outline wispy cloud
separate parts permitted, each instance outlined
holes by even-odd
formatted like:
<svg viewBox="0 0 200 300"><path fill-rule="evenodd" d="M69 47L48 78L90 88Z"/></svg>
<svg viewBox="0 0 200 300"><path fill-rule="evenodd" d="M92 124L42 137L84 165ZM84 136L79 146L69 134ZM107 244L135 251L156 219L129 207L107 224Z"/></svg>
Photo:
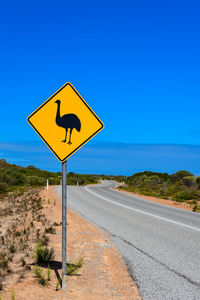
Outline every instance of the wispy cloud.
<svg viewBox="0 0 200 300"><path fill-rule="evenodd" d="M100 142L95 143L90 142L82 148L71 157L68 161L68 170L71 171L83 173L108 174L121 174L130 175L136 172L148 170L172 173L178 170L185 169L197 175L200 174L200 146L186 145L154 144L142 145ZM8 162L18 164L25 166L32 164L40 168L55 171L61 171L61 164L54 156L48 148L41 142L21 142L19 143L0 143L0 153L1 157L7 159Z"/></svg>

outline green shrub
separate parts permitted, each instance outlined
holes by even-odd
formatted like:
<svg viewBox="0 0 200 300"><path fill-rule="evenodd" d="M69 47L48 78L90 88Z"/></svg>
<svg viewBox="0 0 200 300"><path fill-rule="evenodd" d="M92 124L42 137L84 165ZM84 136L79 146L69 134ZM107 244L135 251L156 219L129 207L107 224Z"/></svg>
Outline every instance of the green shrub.
<svg viewBox="0 0 200 300"><path fill-rule="evenodd" d="M77 174L72 172L69 172L67 175L67 184L72 185L77 185L77 181L78 183L78 185L84 185L90 183L97 183L98 181L96 177L92 175L81 174Z"/></svg>
<svg viewBox="0 0 200 300"><path fill-rule="evenodd" d="M196 198L196 196L193 191L190 191L185 190L181 191L174 195L176 196L173 196L173 200L181 202L185 200L190 200Z"/></svg>
<svg viewBox="0 0 200 300"><path fill-rule="evenodd" d="M40 239L40 243L41 241L42 245L47 246L49 241L49 239L44 233Z"/></svg>
<svg viewBox="0 0 200 300"><path fill-rule="evenodd" d="M0 253L0 268L2 268L4 270L8 270L8 259L5 253L1 252L3 253Z"/></svg>
<svg viewBox="0 0 200 300"><path fill-rule="evenodd" d="M25 262L24 258L21 258L21 263L23 267L26 265L26 260Z"/></svg>
<svg viewBox="0 0 200 300"><path fill-rule="evenodd" d="M55 228L54 228L51 226L47 228L45 228L45 233L55 234L56 232Z"/></svg>
<svg viewBox="0 0 200 300"><path fill-rule="evenodd" d="M42 273L42 269L36 265L33 270L34 273L37 278L39 283L44 286L47 285L47 281L44 277Z"/></svg>
<svg viewBox="0 0 200 300"><path fill-rule="evenodd" d="M13 185L20 185L27 184L28 182L28 180L26 176L25 175L18 172L14 170L13 170L9 173L11 173L10 182Z"/></svg>
<svg viewBox="0 0 200 300"><path fill-rule="evenodd" d="M199 212L200 211L200 207L197 202L196 200L193 207L193 212Z"/></svg>
<svg viewBox="0 0 200 300"><path fill-rule="evenodd" d="M200 187L200 176L197 176L196 178L196 182L198 186L199 189Z"/></svg>
<svg viewBox="0 0 200 300"><path fill-rule="evenodd" d="M46 184L46 180L49 179L49 183L52 184L59 184L60 179L60 175L57 173L50 172L46 171L43 171L33 166L29 166L26 168L6 163L8 162L0 160L0 194L6 188L10 186L24 185L39 186L44 185Z"/></svg>
<svg viewBox="0 0 200 300"><path fill-rule="evenodd" d="M183 177L183 180L182 178L184 185L185 185L189 187L191 187L195 185L195 180L193 176L185 176L187 177Z"/></svg>
<svg viewBox="0 0 200 300"><path fill-rule="evenodd" d="M53 248L49 249L47 247L43 246L41 242L39 242L36 246L34 250L34 257L38 265L45 264L45 265L49 263L53 260L55 256L55 252Z"/></svg>
<svg viewBox="0 0 200 300"><path fill-rule="evenodd" d="M171 181L174 182L182 180L184 177L189 177L187 176L192 177L193 177L193 174L185 170L180 170L182 171L177 171L177 172L171 175L170 176Z"/></svg>
<svg viewBox="0 0 200 300"><path fill-rule="evenodd" d="M77 274L78 270L83 266L83 258L80 258L77 262L73 263L67 263L66 266L66 274L70 276Z"/></svg>
<svg viewBox="0 0 200 300"><path fill-rule="evenodd" d="M9 249L10 253L15 253L16 251L15 245L13 244L11 245L10 245Z"/></svg>
<svg viewBox="0 0 200 300"><path fill-rule="evenodd" d="M0 163L0 194L6 192L11 189L11 187L15 188L19 185L32 186L42 186L46 185L46 180L48 179L50 185L56 185L60 184L61 176L60 172L55 173L47 171L41 170L33 166L29 166L26 168L11 164L9 164L1 158ZM92 175L84 175L76 174L71 172L66 176L69 180L68 184L76 185L78 180L79 185L83 184L92 183L97 183L97 178Z"/></svg>
<svg viewBox="0 0 200 300"><path fill-rule="evenodd" d="M32 186L45 185L46 181L45 179L38 176L28 176L28 183Z"/></svg>
<svg viewBox="0 0 200 300"><path fill-rule="evenodd" d="M3 182L0 182L0 194L2 194L6 192L8 188L7 184Z"/></svg>

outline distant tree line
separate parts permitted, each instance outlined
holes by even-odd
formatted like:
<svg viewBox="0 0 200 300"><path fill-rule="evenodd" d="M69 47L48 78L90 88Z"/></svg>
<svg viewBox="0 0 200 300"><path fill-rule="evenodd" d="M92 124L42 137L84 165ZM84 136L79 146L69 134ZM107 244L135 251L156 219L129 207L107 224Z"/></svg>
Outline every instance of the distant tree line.
<svg viewBox="0 0 200 300"><path fill-rule="evenodd" d="M158 197L166 199L171 199L175 201L182 202L186 200L200 200L200 175L195 178L193 174L185 170L181 170L173 174L154 172L147 171L133 174L125 179L126 187L123 188L136 193L144 195Z"/></svg>
<svg viewBox="0 0 200 300"><path fill-rule="evenodd" d="M7 163L5 159L0 159L0 194L8 191L13 189L18 186L42 186L46 185L47 178L50 185L58 185L61 183L62 175L61 171L56 173L42 170L31 165L27 167L23 167L12 164ZM98 183L98 178L93 175L82 175L71 172L67 176L67 183L71 185L80 185L92 183Z"/></svg>
<svg viewBox="0 0 200 300"><path fill-rule="evenodd" d="M164 199L169 199L178 202L186 202L190 203L193 207L193 211L200 211L200 176L195 177L193 174L185 170L181 170L176 172L172 174L157 172L146 171L137 173L127 177L122 175L116 176L101 175L100 179L115 180L119 182L123 182L126 184L118 188L142 195L151 196Z"/></svg>
<svg viewBox="0 0 200 300"><path fill-rule="evenodd" d="M194 177L193 174L185 170L181 170L173 174L164 173L147 171L136 173L130 176L117 175L119 176L110 175L78 174L70 171L67 175L67 185L82 185L98 183L99 180L114 180L118 182L124 182L126 185L120 188L143 195L159 197L165 199L171 199L178 202L189 201L193 201L195 205L200 199L200 176ZM27 167L23 167L7 163L5 159L0 159L0 194L10 190L18 186L45 186L47 178L50 185L58 185L61 183L62 175L61 171L56 173L42 170L31 165Z"/></svg>

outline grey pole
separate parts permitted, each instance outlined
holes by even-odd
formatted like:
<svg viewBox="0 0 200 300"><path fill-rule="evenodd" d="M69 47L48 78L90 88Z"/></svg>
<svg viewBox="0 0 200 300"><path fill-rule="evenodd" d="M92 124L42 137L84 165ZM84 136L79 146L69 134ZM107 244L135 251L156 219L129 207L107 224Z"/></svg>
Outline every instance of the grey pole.
<svg viewBox="0 0 200 300"><path fill-rule="evenodd" d="M66 180L67 174L67 161L66 161L62 163L62 290L66 290L66 244L67 246L66 239L66 225L67 221L66 217L67 213L67 178Z"/></svg>

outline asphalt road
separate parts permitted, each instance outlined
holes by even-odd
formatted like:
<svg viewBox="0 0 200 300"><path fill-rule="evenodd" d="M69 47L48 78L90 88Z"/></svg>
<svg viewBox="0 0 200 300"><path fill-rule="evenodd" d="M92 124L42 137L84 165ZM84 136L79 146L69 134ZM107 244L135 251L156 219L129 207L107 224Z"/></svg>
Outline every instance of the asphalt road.
<svg viewBox="0 0 200 300"><path fill-rule="evenodd" d="M116 184L110 181L106 181L101 185L82 187L68 186L68 205L80 213L85 217L106 231L120 252L123 257L131 275L136 283L143 299L153 300L160 299L187 300L200 299L200 214L187 211L155 203L111 189ZM60 195L62 190L59 186L57 189Z"/></svg>

